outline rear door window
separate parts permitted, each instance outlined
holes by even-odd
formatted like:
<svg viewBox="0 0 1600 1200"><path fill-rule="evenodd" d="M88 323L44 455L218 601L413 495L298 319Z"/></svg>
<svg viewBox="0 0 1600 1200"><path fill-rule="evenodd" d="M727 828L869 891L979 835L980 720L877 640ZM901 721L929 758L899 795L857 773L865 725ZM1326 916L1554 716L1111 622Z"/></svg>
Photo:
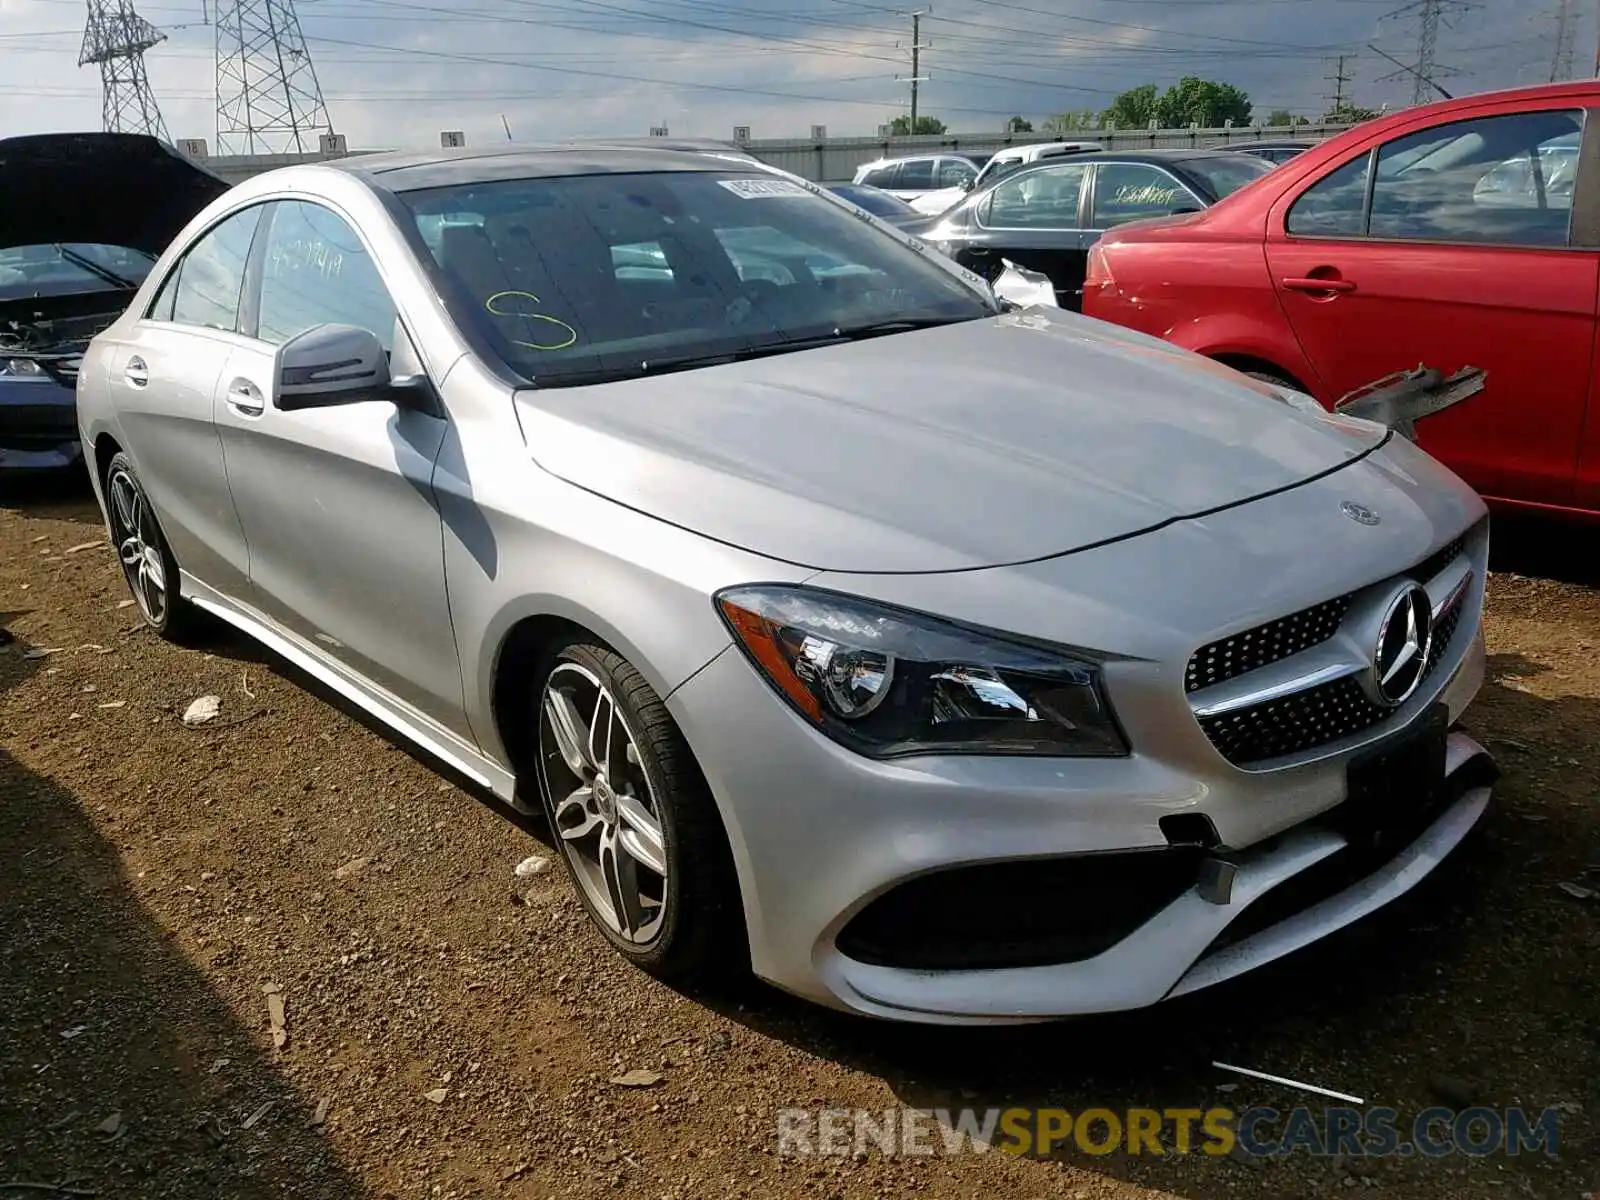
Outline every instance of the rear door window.
<svg viewBox="0 0 1600 1200"><path fill-rule="evenodd" d="M1355 237L1364 234L1367 189L1371 155L1364 154L1326 175L1296 199L1287 215L1286 228L1291 235L1311 237Z"/></svg>
<svg viewBox="0 0 1600 1200"><path fill-rule="evenodd" d="M906 162L902 165L897 187L903 190L932 190L935 185L935 159L917 159Z"/></svg>
<svg viewBox="0 0 1600 1200"><path fill-rule="evenodd" d="M1139 163L1102 163L1098 166L1094 188L1092 228L1106 229L1134 220L1169 215L1180 209L1202 209L1205 205L1173 175L1159 168Z"/></svg>
<svg viewBox="0 0 1600 1200"><path fill-rule="evenodd" d="M178 276L171 316L173 322L233 332L237 328L241 293L251 247L263 207L256 206L234 214L204 234L184 256Z"/></svg>
<svg viewBox="0 0 1600 1200"><path fill-rule="evenodd" d="M894 188L899 175L900 164L896 163L879 167L867 172L860 182L865 185L887 190Z"/></svg>
<svg viewBox="0 0 1600 1200"><path fill-rule="evenodd" d="M1063 164L1028 171L1003 180L980 206L978 219L982 225L994 229L1075 229L1079 227L1079 202L1087 167L1083 164Z"/></svg>
<svg viewBox="0 0 1600 1200"><path fill-rule="evenodd" d="M940 189L966 186L976 178L977 171L969 161L956 158L940 159L936 182L936 187Z"/></svg>

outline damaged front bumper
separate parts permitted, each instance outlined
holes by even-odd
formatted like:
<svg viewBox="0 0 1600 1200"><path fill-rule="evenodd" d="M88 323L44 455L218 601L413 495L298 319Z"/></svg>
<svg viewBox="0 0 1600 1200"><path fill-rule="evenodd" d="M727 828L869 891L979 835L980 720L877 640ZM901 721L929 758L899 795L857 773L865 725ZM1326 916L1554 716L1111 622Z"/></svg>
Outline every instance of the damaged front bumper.
<svg viewBox="0 0 1600 1200"><path fill-rule="evenodd" d="M75 391L47 377L16 378L0 376L0 472L24 470L58 470L74 467L82 461L82 453L76 417Z"/></svg>

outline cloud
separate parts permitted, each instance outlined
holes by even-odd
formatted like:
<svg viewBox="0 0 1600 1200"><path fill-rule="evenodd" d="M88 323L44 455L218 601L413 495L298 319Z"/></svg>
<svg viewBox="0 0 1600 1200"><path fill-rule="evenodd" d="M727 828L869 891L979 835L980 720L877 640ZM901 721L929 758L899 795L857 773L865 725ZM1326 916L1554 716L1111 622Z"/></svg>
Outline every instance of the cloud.
<svg viewBox="0 0 1600 1200"><path fill-rule="evenodd" d="M757 136L802 136L816 123L836 134L868 134L908 106L910 24L885 0L798 0L778 10L753 0L331 0L299 0L301 23L334 124L357 148L434 145L443 129L462 129L472 144L504 139L507 123L517 140L644 133L657 124L685 136L730 136L734 125L751 125ZM1149 81L1164 86L1189 73L1243 86L1262 112L1282 106L1314 117L1326 107L1334 54L1349 53L1347 93L1368 106L1409 103L1412 84L1366 47L1370 41L1405 62L1415 58L1415 24L1380 18L1396 1L1387 0L947 0L923 21L922 109L961 131L994 130L1013 112L1036 118L1057 112L1102 107L1119 91ZM7 130L36 132L100 127L100 93L97 68L76 66L84 14L81 0L2 0L0 121ZM1461 71L1441 81L1461 93L1547 79L1553 44L1553 23L1540 14L1487 4L1452 15L1440 35L1438 61ZM169 35L145 56L151 82L173 137L215 137L213 29L202 23L202 0L152 0L139 11ZM1591 13L1582 12L1575 33L1579 74L1595 41Z"/></svg>

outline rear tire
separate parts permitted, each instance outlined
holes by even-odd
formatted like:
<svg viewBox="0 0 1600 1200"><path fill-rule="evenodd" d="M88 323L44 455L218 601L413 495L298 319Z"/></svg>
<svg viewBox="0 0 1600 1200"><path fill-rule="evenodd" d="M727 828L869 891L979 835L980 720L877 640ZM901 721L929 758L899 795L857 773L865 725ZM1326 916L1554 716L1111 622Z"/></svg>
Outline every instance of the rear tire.
<svg viewBox="0 0 1600 1200"><path fill-rule="evenodd" d="M585 911L623 957L656 977L669 978L744 970L748 963L740 896L725 831L708 786L678 728L656 693L629 662L605 647L575 637L548 650L536 671L535 738L538 786L553 834Z"/></svg>
<svg viewBox="0 0 1600 1200"><path fill-rule="evenodd" d="M180 644L190 643L198 631L199 613L179 595L179 568L127 453L118 452L108 464L104 484L106 508L113 542L132 596L146 625L164 639Z"/></svg>

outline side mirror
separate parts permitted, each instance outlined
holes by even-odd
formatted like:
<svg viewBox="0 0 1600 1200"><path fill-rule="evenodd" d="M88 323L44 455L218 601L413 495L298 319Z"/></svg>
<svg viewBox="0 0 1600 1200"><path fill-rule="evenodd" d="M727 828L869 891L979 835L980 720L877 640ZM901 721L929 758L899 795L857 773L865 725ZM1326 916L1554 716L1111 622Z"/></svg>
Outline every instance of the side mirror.
<svg viewBox="0 0 1600 1200"><path fill-rule="evenodd" d="M961 190L969 193L975 188L977 180L975 178L966 179L959 185Z"/></svg>
<svg viewBox="0 0 1600 1200"><path fill-rule="evenodd" d="M338 406L374 401L396 402L401 399L391 378L388 357L376 334L367 329L348 325L324 324L300 333L279 349L275 406L285 411Z"/></svg>

